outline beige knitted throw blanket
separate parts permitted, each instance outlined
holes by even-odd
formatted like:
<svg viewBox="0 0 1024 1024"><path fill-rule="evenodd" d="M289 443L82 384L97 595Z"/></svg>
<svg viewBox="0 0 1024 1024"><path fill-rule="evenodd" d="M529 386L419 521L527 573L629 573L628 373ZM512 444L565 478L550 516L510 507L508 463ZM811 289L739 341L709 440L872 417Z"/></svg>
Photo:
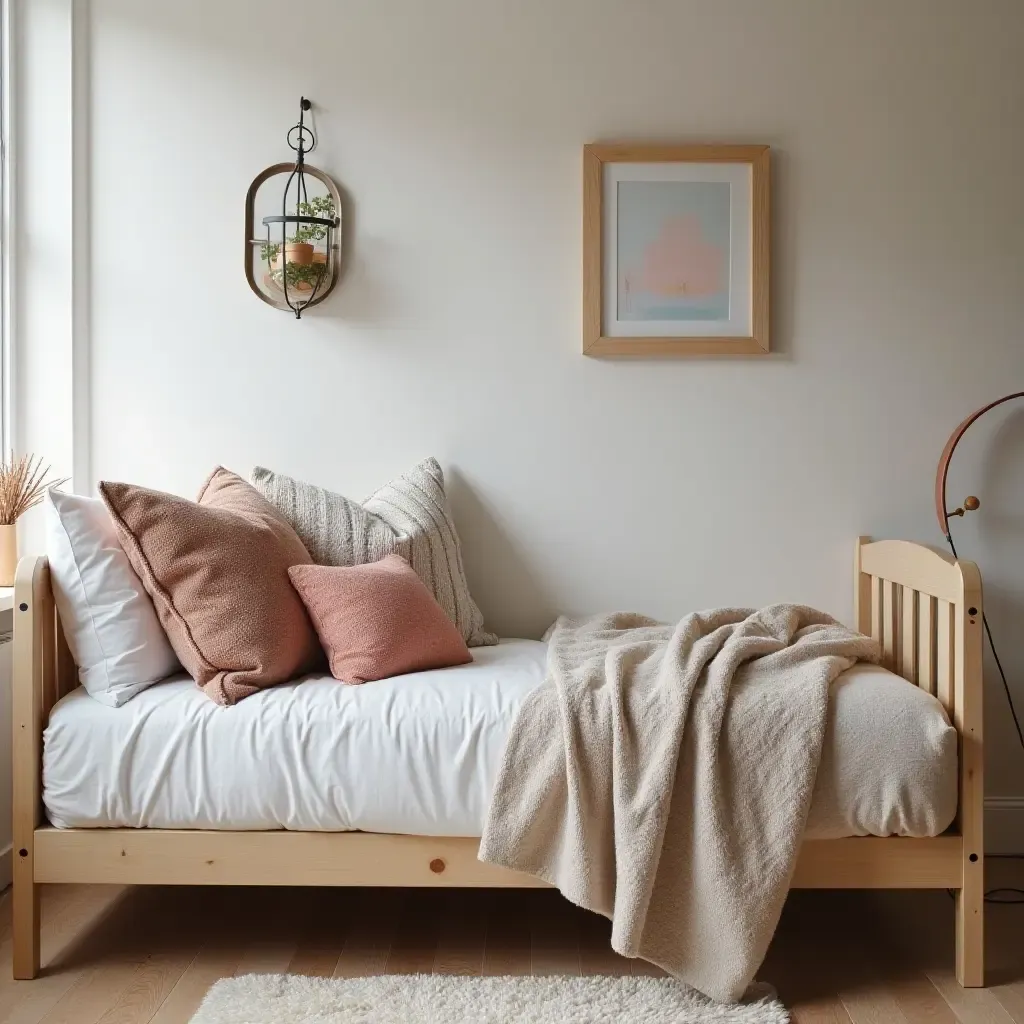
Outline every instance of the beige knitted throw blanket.
<svg viewBox="0 0 1024 1024"><path fill-rule="evenodd" d="M508 741L480 847L480 860L525 872L556 885L571 902L612 918L612 948L627 957L643 957L718 1001L736 1002L754 978L778 921L798 855L823 743L830 683L857 660L878 661L877 645L811 608L777 604L758 611L725 609L693 614L671 627L637 615L620 613L578 621L560 618L550 630L546 680L521 706Z"/></svg>

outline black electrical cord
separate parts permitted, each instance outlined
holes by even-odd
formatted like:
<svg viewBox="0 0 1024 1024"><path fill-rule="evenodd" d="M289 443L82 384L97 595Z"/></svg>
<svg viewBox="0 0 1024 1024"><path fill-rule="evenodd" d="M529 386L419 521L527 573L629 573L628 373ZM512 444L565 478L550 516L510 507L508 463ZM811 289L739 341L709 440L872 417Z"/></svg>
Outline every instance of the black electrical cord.
<svg viewBox="0 0 1024 1024"><path fill-rule="evenodd" d="M1007 678L997 651L987 617L983 609L983 625L1001 681L1022 750L1024 750L1024 734L1013 701ZM985 902L996 904L1024 904L1024 889L1012 887L998 887L985 892L984 896ZM950 532L946 532L946 539L954 558L959 558ZM1013 859L1024 859L1024 855L1001 855Z"/></svg>
<svg viewBox="0 0 1024 1024"><path fill-rule="evenodd" d="M1013 887L1000 887L989 890L985 894L985 901L988 903L999 904L1024 904L1024 890Z"/></svg>
<svg viewBox="0 0 1024 1024"><path fill-rule="evenodd" d="M1024 904L1024 889L1013 887L997 887L984 892L984 899L985 903L1007 905ZM955 891L947 888L947 893L951 898L955 898Z"/></svg>
<svg viewBox="0 0 1024 1024"><path fill-rule="evenodd" d="M1024 734L1013 702L1006 675L996 648L986 614L983 609L983 623L985 631L1001 681L1022 750L1024 750ZM946 538L954 558L959 558L951 534L947 533Z"/></svg>

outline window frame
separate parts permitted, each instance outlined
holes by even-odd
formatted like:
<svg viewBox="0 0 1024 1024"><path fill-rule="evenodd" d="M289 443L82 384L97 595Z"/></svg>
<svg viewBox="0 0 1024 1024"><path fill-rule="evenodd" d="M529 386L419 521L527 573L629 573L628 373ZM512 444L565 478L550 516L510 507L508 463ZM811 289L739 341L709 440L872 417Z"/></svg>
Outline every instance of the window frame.
<svg viewBox="0 0 1024 1024"><path fill-rule="evenodd" d="M12 147L13 127L12 85L15 78L13 36L13 0L0 0L0 457L4 457L11 450L13 430L12 418L11 383L13 379L12 356L12 341L14 330L14 224L15 218Z"/></svg>

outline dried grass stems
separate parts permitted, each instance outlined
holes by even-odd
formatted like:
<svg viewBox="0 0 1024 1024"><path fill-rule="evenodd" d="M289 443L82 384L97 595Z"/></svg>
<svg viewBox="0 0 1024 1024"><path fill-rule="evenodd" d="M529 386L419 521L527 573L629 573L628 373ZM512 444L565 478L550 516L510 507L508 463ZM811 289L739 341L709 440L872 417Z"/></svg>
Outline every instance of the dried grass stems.
<svg viewBox="0 0 1024 1024"><path fill-rule="evenodd" d="M28 510L41 502L47 489L67 482L67 477L59 480L48 479L51 469L50 465L44 465L41 457L30 454L16 458L11 451L9 459L0 460L0 525L13 525Z"/></svg>

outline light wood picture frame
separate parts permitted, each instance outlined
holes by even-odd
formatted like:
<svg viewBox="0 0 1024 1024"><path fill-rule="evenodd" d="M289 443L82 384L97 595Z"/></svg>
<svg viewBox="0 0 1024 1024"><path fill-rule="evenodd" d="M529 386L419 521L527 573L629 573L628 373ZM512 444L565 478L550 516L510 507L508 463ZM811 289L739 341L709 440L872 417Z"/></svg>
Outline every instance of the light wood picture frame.
<svg viewBox="0 0 1024 1024"><path fill-rule="evenodd" d="M583 150L583 353L590 356L672 356L761 355L769 353L770 199L770 147L762 145L589 144Z"/></svg>

